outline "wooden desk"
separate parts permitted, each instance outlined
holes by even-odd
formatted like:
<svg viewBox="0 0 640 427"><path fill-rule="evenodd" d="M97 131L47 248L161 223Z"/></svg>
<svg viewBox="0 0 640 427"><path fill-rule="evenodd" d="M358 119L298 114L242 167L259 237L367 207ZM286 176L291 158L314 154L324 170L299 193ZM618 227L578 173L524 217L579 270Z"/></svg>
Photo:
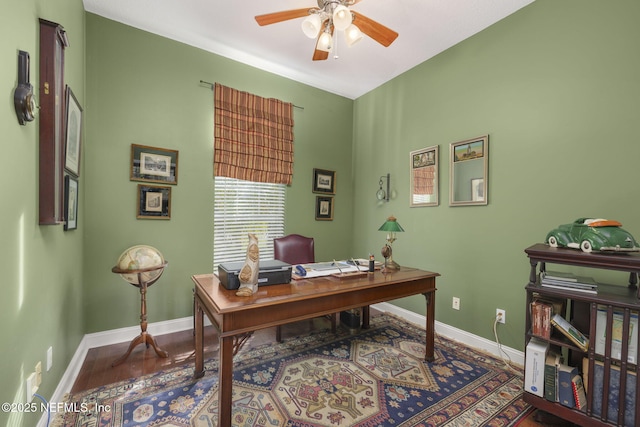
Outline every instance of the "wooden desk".
<svg viewBox="0 0 640 427"><path fill-rule="evenodd" d="M248 333L261 329L395 299L422 293L426 299L426 343L425 360L432 361L434 356L435 302L435 280L438 273L403 267L402 269L391 273L376 272L359 278L342 279L327 277L293 281L288 284L274 285L259 287L257 292L250 297L237 297L234 290L226 290L213 274L193 275L192 279L195 284L195 366L194 377L204 376L204 352L203 333L204 313L209 318L217 330L219 338L219 426L231 426L232 405L233 355ZM368 309L363 316L363 327L369 327Z"/></svg>

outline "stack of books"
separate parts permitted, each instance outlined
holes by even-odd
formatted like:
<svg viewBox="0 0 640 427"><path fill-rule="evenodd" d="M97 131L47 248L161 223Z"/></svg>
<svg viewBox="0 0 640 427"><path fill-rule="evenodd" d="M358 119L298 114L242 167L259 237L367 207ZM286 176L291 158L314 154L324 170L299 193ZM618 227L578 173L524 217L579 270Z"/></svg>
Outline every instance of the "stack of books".
<svg viewBox="0 0 640 427"><path fill-rule="evenodd" d="M564 364L563 357L551 349L547 354L545 362L544 381L544 398L553 402L558 402L565 406L581 410L586 412L586 390L583 383L583 379L576 367L572 367Z"/></svg>
<svg viewBox="0 0 640 427"><path fill-rule="evenodd" d="M592 278L586 277L579 277L569 273L551 272L544 271L540 273L540 284L545 287L581 292L597 294L597 283Z"/></svg>

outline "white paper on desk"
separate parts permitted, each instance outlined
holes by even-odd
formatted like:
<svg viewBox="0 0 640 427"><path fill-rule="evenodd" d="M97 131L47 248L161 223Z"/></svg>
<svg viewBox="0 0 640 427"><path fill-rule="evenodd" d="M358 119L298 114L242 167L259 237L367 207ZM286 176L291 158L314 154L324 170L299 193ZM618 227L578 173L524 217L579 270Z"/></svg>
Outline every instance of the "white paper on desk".
<svg viewBox="0 0 640 427"><path fill-rule="evenodd" d="M340 268L326 268L327 263L319 263L320 269L314 269L314 264L300 264L308 273L302 278L311 278L327 276L334 274L362 271L368 271L368 268L361 266L355 266L341 262L338 262ZM293 271L296 272L295 265Z"/></svg>

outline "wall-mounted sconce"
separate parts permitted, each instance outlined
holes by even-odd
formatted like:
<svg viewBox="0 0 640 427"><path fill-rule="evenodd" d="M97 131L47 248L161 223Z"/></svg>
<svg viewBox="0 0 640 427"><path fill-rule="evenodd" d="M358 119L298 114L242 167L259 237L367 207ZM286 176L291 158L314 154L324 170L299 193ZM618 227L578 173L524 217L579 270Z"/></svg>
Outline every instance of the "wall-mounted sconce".
<svg viewBox="0 0 640 427"><path fill-rule="evenodd" d="M29 81L30 77L29 53L24 51L18 51L18 85L14 91L14 105L18 120L20 125L24 125L28 122L33 121L37 112L37 106L33 92L33 88Z"/></svg>
<svg viewBox="0 0 640 427"><path fill-rule="evenodd" d="M385 175L387 176L381 176L379 182L379 189L376 194L378 200L388 202L390 197L390 175L389 173ZM386 180L386 192L383 188L384 180Z"/></svg>

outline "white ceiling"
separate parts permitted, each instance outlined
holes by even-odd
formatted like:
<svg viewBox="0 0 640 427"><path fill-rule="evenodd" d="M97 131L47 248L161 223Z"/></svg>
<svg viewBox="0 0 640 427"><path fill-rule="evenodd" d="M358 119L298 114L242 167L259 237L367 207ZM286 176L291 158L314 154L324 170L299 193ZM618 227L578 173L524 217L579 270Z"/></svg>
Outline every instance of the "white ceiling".
<svg viewBox="0 0 640 427"><path fill-rule="evenodd" d="M332 52L326 61L311 61L316 41L308 38L301 31L301 18L261 27L256 23L254 16L278 11L318 6L315 0L83 0L86 11L226 57L354 100L364 94L520 9L535 0L362 0L351 8L356 11L398 32L398 37L387 49L366 36L352 47L347 47L340 33L337 44L338 59Z"/></svg>

